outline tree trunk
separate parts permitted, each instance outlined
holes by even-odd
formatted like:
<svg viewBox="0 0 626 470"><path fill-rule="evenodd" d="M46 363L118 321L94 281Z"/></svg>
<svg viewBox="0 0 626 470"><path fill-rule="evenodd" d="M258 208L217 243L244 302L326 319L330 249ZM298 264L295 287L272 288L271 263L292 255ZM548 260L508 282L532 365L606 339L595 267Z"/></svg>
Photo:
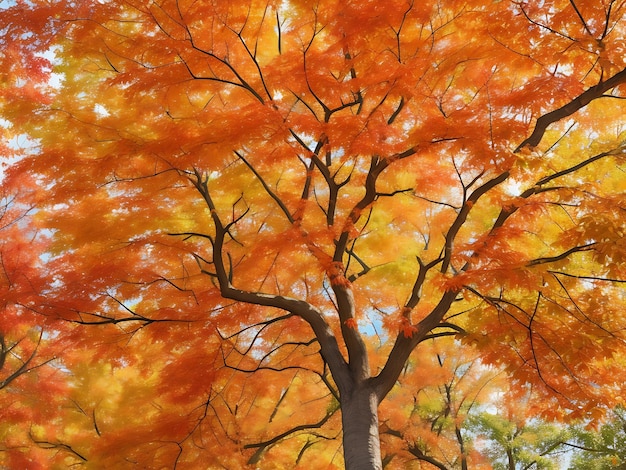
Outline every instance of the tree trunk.
<svg viewBox="0 0 626 470"><path fill-rule="evenodd" d="M380 446L378 416L378 399L374 390L369 387L356 385L350 392L341 396L341 405L343 429L343 445L346 470L382 470L382 463L380 451Z"/></svg>
<svg viewBox="0 0 626 470"><path fill-rule="evenodd" d="M515 462L515 461L512 450L511 449L507 449L506 451L508 462L508 466L509 470L515 470L516 467Z"/></svg>

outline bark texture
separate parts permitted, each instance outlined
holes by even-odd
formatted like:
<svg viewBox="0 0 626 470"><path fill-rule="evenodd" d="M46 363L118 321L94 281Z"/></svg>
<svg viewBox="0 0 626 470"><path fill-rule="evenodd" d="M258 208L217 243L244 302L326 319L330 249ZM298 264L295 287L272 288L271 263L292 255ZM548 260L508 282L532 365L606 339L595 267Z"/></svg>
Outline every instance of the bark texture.
<svg viewBox="0 0 626 470"><path fill-rule="evenodd" d="M378 400L376 392L372 387L364 386L355 386L351 392L341 396L342 419L343 425L343 441L345 464L346 470L382 470L382 463L380 449L378 414Z"/></svg>

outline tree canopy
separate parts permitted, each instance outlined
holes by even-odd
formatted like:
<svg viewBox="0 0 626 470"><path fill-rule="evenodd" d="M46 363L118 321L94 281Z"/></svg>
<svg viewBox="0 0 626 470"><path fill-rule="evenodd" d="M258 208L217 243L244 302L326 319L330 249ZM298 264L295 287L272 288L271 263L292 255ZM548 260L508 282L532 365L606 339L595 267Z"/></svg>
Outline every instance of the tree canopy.
<svg viewBox="0 0 626 470"><path fill-rule="evenodd" d="M0 399L2 406L0 462L13 467L80 464L97 468L129 467L234 468L242 466L324 468L464 468L486 464L488 453L475 446L465 418L499 386L511 403L524 399L523 419L594 422L623 401L626 305L625 51L626 1L461 1L259 1L124 0L32 2L0 2L0 125L3 165L0 257L3 299L0 338Z"/></svg>

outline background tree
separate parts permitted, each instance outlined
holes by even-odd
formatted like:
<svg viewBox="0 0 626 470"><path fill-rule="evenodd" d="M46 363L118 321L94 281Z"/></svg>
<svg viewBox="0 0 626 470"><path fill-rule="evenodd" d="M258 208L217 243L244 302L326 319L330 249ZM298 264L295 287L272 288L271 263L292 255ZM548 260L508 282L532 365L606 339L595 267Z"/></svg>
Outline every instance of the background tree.
<svg viewBox="0 0 626 470"><path fill-rule="evenodd" d="M597 470L626 468L626 449L624 444L626 440L626 422L623 408L619 407L609 412L608 421L593 429L576 426L570 444L575 452L570 466L572 470L584 469Z"/></svg>
<svg viewBox="0 0 626 470"><path fill-rule="evenodd" d="M624 349L624 213L624 2L614 0L590 3L556 0L536 4L503 1L425 2L389 1L260 2L121 1L15 5L4 9L1 28L13 34L24 65L53 63L56 83L32 83L14 70L5 80L19 107L2 106L3 118L38 147L10 166L2 182L7 189L25 186L40 189L29 200L36 207L28 221L46 238L46 248L33 247L36 270L28 310L72 327L59 328L59 348L72 344L62 363L81 392L100 375L120 384L119 400L130 394L152 408L144 430L127 441L114 405L77 396L76 418L85 417L99 444L78 453L87 461L97 456L137 464L230 466L274 458L302 462L316 445L316 465L341 464L335 442L341 427L346 468L380 468L387 451L379 446L379 423L387 421L383 404L414 357L433 353L425 341L453 335L480 352L482 362L502 365L519 389L532 382L539 401L529 412L557 419L596 418L603 406L619 402L624 367L615 358ZM114 456L105 446L144 440ZM95 365L92 378L80 384L81 366ZM411 371L417 382L429 370L417 367Z"/></svg>
<svg viewBox="0 0 626 470"><path fill-rule="evenodd" d="M476 436L476 446L482 448L483 452L489 459L494 469L504 470L527 469L561 469L571 456L572 449L568 444L571 432L564 425L539 419L526 408L532 407L533 395L532 389L527 389L525 394L507 393L507 389L504 385L497 393L500 399L493 399L489 410L482 410L471 417L467 425Z"/></svg>

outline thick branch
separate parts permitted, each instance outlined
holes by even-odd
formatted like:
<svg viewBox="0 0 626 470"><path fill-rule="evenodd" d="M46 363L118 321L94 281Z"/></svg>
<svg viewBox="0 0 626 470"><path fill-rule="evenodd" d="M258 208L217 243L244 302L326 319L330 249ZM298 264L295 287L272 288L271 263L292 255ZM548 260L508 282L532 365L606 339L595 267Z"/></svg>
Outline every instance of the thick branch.
<svg viewBox="0 0 626 470"><path fill-rule="evenodd" d="M354 322L355 310L352 288L344 272L336 272L337 279L331 279L331 283L337 302L338 311L341 323L341 330L349 355L350 368L359 380L366 379L369 375L369 366L367 350L364 342ZM373 155L370 162L370 167L365 184L365 194L359 202L352 209L342 232L337 240L333 260L333 264L343 271L343 255L347 251L352 226L360 219L362 211L376 199L376 182L381 173L389 164L388 160Z"/></svg>
<svg viewBox="0 0 626 470"><path fill-rule="evenodd" d="M411 309L415 308L419 302L421 297L421 289L426 279L428 271L444 260L439 258L425 265L422 260L418 257L419 269L418 274L415 283L414 283L411 295L405 306L406 308Z"/></svg>
<svg viewBox="0 0 626 470"><path fill-rule="evenodd" d="M380 403L383 399L392 388L403 369L405 364L414 348L435 328L439 325L456 297L457 293L453 291L448 291L443 294L439 302L427 316L416 325L412 334L407 334L403 331L397 335L394 345L385 365L379 374L371 379L372 384L375 389Z"/></svg>
<svg viewBox="0 0 626 470"><path fill-rule="evenodd" d="M215 274L222 297L245 303L271 307L286 311L298 316L308 323L319 341L323 358L327 362L340 391L348 391L351 387L347 365L339 349L338 344L331 329L320 311L307 302L284 296L242 290L234 287L231 282L231 273L227 270L224 260L224 246L225 238L228 232L228 226L223 224L208 189L208 177L201 175L198 171L194 170L195 177L190 179L202 197L210 210L215 229L215 236L213 242L213 254L212 258L215 269Z"/></svg>
<svg viewBox="0 0 626 470"><path fill-rule="evenodd" d="M334 261L341 262L348 243L350 239L350 234L351 228L359 219L363 210L376 200L377 195L376 186L378 178L383 171L389 166L390 160L382 158L378 156L371 156L370 166L365 183L365 193L361 200L354 206L349 215L346 226L340 235L337 241L334 256Z"/></svg>
<svg viewBox="0 0 626 470"><path fill-rule="evenodd" d="M357 380L364 380L369 378L369 361L366 346L358 329L354 319L356 310L353 295L352 288L349 282L341 273L342 278L334 283L331 278L332 287L337 303L337 307L341 323L341 330L348 352L350 369L354 375L352 376Z"/></svg>
<svg viewBox="0 0 626 470"><path fill-rule="evenodd" d="M543 115L538 118L533 131L531 135L518 146L515 150L516 153L520 151L525 147L536 147L542 139L548 127L552 124L575 113L595 99L603 97L604 93L608 91L622 83L626 82L626 68L604 81L602 81L596 85L590 88L560 108Z"/></svg>
<svg viewBox="0 0 626 470"><path fill-rule="evenodd" d="M450 264L454 239L465 222L471 209L481 196L506 180L511 174L507 171L481 185L472 192L458 214L455 220L450 227L446 235L444 253L444 257L441 268L441 272L446 272Z"/></svg>

